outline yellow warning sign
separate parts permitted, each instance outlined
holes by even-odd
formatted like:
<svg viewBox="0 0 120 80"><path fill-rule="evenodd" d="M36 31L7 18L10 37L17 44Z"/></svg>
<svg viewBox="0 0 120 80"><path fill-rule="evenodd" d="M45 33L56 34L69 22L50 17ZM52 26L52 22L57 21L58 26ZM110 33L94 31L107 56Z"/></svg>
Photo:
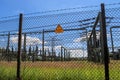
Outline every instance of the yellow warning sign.
<svg viewBox="0 0 120 80"><path fill-rule="evenodd" d="M60 33L64 32L64 31L59 23L56 28L55 33Z"/></svg>

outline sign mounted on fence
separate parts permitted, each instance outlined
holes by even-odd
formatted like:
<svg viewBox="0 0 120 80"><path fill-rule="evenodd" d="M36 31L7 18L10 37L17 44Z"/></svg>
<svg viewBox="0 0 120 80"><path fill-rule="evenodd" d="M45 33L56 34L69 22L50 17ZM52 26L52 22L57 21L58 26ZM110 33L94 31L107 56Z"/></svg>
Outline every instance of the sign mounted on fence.
<svg viewBox="0 0 120 80"><path fill-rule="evenodd" d="M56 28L55 33L60 33L64 32L64 31L60 24L58 24Z"/></svg>

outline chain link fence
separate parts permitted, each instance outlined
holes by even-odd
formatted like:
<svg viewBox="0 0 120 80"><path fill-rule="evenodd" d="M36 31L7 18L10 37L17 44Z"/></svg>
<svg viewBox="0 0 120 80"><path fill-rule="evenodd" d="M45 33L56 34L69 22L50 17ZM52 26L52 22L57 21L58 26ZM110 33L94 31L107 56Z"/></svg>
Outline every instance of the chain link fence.
<svg viewBox="0 0 120 80"><path fill-rule="evenodd" d="M105 10L106 14L105 18L106 22L106 37L104 35L105 35L104 30L105 28L102 21L104 20L102 11L101 11L99 6L91 6L91 9L88 7L79 8L67 9L37 13L31 14L24 14L21 18L22 23L19 22L19 18L18 16L14 16L2 18L0 18L0 67L1 65L0 72L0 80L15 80L17 75L17 80L110 80L119 80L120 77L119 72L120 68L119 67L120 52L119 45L119 9L119 4L117 7L111 4L110 5L106 5L106 9ZM62 33L55 33L55 31L58 26L58 25L62 27L63 31ZM106 49L103 49L103 45L107 43L108 52L106 53L105 53ZM20 37L20 33L18 30L18 26L21 27L22 25L22 32ZM110 53L109 54L107 59L106 59L105 54ZM105 38L108 39L106 43L104 43L105 39ZM107 60L109 60L109 63L106 61ZM22 24L21 26L19 25ZM21 45L20 43L21 40ZM108 63L109 65L107 66Z"/></svg>
<svg viewBox="0 0 120 80"><path fill-rule="evenodd" d="M108 40L107 44L108 42L109 52L109 56L110 60L109 67L109 75L111 80L119 80L120 77L119 76L120 72L118 71L120 70L119 65L119 53L120 55L119 50L119 28L116 27L120 25L119 23L119 19L120 15L119 17L120 10L118 5L118 7L115 7L114 5L111 6L114 6L114 7L107 6L106 11L106 16L111 18L109 21L109 23L107 23L107 42Z"/></svg>

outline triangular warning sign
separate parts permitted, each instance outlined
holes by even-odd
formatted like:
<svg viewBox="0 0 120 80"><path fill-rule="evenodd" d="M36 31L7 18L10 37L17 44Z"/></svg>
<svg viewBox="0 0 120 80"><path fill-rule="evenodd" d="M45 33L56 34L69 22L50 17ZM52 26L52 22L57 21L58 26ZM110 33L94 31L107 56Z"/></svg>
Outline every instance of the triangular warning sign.
<svg viewBox="0 0 120 80"><path fill-rule="evenodd" d="M56 28L55 33L60 33L64 32L64 31L59 23Z"/></svg>

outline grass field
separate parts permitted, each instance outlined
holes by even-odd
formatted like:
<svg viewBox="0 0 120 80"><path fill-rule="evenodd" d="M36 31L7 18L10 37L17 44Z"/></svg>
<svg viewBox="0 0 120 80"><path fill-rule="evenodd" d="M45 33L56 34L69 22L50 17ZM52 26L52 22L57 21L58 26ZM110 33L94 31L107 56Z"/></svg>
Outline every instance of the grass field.
<svg viewBox="0 0 120 80"><path fill-rule="evenodd" d="M104 65L100 64L96 64L91 62L83 61L72 61L68 62L34 62L36 63L28 62L22 62L21 69L21 76L22 80L104 80ZM4 61L0 62L0 80L16 80L16 62L2 62ZM111 61L110 64L110 77L111 79L109 80L120 80L120 61Z"/></svg>

